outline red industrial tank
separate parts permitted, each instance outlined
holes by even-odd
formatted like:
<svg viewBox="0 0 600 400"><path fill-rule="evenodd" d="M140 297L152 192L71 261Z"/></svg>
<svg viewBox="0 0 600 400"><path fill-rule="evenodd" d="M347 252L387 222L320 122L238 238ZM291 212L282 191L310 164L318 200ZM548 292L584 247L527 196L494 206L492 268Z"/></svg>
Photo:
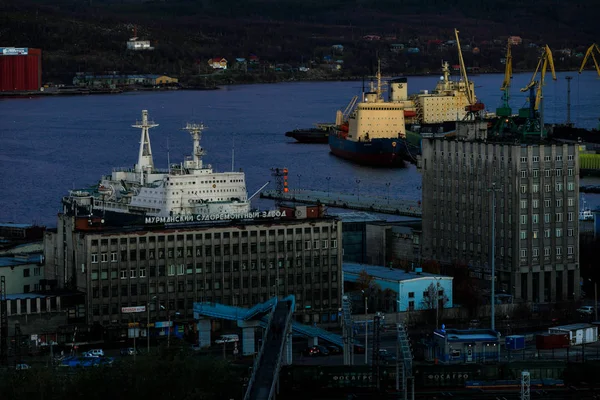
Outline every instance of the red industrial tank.
<svg viewBox="0 0 600 400"><path fill-rule="evenodd" d="M41 50L32 48L0 48L0 91L14 91L39 90L42 85L41 78L42 69L41 64Z"/></svg>

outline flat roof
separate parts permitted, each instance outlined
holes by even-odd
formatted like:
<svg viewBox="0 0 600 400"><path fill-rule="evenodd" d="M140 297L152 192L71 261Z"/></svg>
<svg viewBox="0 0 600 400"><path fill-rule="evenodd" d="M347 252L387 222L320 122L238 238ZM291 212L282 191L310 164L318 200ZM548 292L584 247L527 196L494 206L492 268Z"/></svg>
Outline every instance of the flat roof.
<svg viewBox="0 0 600 400"><path fill-rule="evenodd" d="M29 228L33 226L32 224L26 224L8 223L0 223L0 227L9 228L19 228L24 229Z"/></svg>
<svg viewBox="0 0 600 400"><path fill-rule="evenodd" d="M43 253L34 253L32 254L28 254L24 256L8 256L0 257L0 267L11 267L23 265L34 264L40 262Z"/></svg>
<svg viewBox="0 0 600 400"><path fill-rule="evenodd" d="M366 212L343 212L345 213L331 214L339 217L342 221L342 223L361 222L385 222L385 219L371 214Z"/></svg>
<svg viewBox="0 0 600 400"><path fill-rule="evenodd" d="M497 332L490 329L471 329L463 330L451 329L446 330L435 330L434 334L438 336L446 337L448 341L452 342L485 341L499 341L499 336L498 338Z"/></svg>
<svg viewBox="0 0 600 400"><path fill-rule="evenodd" d="M565 325L559 326L551 327L548 329L570 330L568 331L573 330L589 328L594 326L594 325L586 323L576 323L574 324Z"/></svg>
<svg viewBox="0 0 600 400"><path fill-rule="evenodd" d="M393 268L393 269L387 267L363 264L343 262L342 267L344 274L358 275L363 271L377 279L380 279L392 281L402 281L426 278L438 278L451 280L452 277L433 274L424 272L419 273L413 272L407 272L402 269Z"/></svg>
<svg viewBox="0 0 600 400"><path fill-rule="evenodd" d="M52 295L41 294L33 293L21 293L19 294L12 294L6 295L6 299L8 300L29 299L44 298L52 296Z"/></svg>

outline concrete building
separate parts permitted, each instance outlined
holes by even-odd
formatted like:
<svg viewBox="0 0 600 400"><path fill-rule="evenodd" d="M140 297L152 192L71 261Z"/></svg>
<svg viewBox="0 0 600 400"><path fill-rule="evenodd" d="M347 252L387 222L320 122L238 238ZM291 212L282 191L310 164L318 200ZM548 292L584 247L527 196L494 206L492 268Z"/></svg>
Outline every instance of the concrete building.
<svg viewBox="0 0 600 400"><path fill-rule="evenodd" d="M495 244L497 290L512 294L515 300L534 302L556 302L580 297L580 277L578 248L579 180L579 161L577 145L562 144L531 138L526 141L487 137L474 137L464 140L431 137L423 139L421 166L423 177L423 258L448 263L459 262L469 266L476 277L491 279L492 218L495 214ZM493 190L496 198L495 213L492 208Z"/></svg>
<svg viewBox="0 0 600 400"><path fill-rule="evenodd" d="M44 279L43 255L40 253L36 254L17 255L0 257L0 277L5 277L6 291L5 295L28 293L41 290L40 281Z"/></svg>
<svg viewBox="0 0 600 400"><path fill-rule="evenodd" d="M193 302L212 302L243 307L250 307L275 295L295 294L298 311L297 320L307 323L329 321L336 318L341 299L341 222L336 217L326 217L295 219L259 219L243 222L223 221L208 223L179 224L177 228L144 226L123 228L101 228L97 230L81 230L76 228L75 218L60 213L56 230L46 231L45 242L47 277L86 293L87 324L126 325L130 320L130 314L121 314L123 307L148 306L152 322L166 322L172 316L190 322L193 318ZM143 313L139 319L144 327L147 315Z"/></svg>
<svg viewBox="0 0 600 400"><path fill-rule="evenodd" d="M383 294L387 291L394 293L392 310L373 310L377 311L387 311L400 312L431 309L435 309L436 299L442 308L452 308L453 304L452 299L452 277L424 273L417 267L414 272L406 272L405 270L371 265L343 263L344 293L350 293L355 284L361 281L361 275L366 274L373 278L373 282Z"/></svg>
<svg viewBox="0 0 600 400"><path fill-rule="evenodd" d="M409 221L377 221L366 223L366 264L389 266L390 262L394 266L398 266L402 264L406 266L416 265L420 265L421 257L421 220L413 220Z"/></svg>
<svg viewBox="0 0 600 400"><path fill-rule="evenodd" d="M367 224L376 221L384 223L380 218L365 212L347 212L338 214L342 221L342 232L343 258L344 262L363 263L367 264L367 252Z"/></svg>

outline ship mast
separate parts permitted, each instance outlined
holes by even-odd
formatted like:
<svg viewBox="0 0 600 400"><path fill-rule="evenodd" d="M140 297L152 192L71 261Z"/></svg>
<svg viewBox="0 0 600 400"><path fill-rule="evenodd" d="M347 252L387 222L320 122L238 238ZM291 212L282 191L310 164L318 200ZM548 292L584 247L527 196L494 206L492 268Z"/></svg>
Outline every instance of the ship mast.
<svg viewBox="0 0 600 400"><path fill-rule="evenodd" d="M196 169L202 169L202 157L205 153L204 149L200 145L201 133L205 128L203 124L195 124L187 123L185 128L181 129L189 132L193 139L193 161Z"/></svg>
<svg viewBox="0 0 600 400"><path fill-rule="evenodd" d="M141 129L142 130L141 134L138 161L135 167L135 171L140 174L140 183L144 185L144 172L148 172L153 170L154 166L149 134L149 129L158 126L158 124L148 120L148 110L142 110L142 120L135 123L132 127Z"/></svg>

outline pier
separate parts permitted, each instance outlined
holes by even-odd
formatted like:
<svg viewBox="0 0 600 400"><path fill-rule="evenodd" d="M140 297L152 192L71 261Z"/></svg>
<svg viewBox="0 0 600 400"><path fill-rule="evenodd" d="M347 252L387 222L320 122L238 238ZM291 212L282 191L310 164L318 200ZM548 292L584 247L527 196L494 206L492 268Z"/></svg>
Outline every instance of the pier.
<svg viewBox="0 0 600 400"><path fill-rule="evenodd" d="M421 218L422 214L421 205L420 201L403 199L364 195L349 194L303 189L299 189L284 193L273 190L265 191L261 192L260 196L261 198L308 204L315 204L319 203L331 207L398 215Z"/></svg>

